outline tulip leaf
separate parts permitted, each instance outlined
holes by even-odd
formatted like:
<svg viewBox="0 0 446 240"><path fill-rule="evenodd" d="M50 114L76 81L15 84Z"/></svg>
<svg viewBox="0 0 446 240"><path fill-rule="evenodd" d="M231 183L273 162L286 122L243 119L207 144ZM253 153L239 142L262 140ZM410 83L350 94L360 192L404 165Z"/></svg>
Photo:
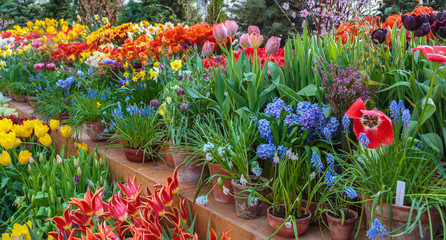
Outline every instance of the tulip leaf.
<svg viewBox="0 0 446 240"><path fill-rule="evenodd" d="M444 152L443 151L442 140L440 136L436 133L427 133L421 135L421 139L435 151L439 154L439 159L442 159L443 157Z"/></svg>
<svg viewBox="0 0 446 240"><path fill-rule="evenodd" d="M421 104L422 104L422 108L420 112L422 113L424 111L423 117L422 115L420 120L419 118L420 123L419 123L421 127L435 112L436 111L436 107L435 104L431 98L428 99L427 105L425 105L425 100L423 97Z"/></svg>
<svg viewBox="0 0 446 240"><path fill-rule="evenodd" d="M3 179L1 183L0 189L4 189L4 188L8 183L10 179L11 178L7 178L7 177Z"/></svg>
<svg viewBox="0 0 446 240"><path fill-rule="evenodd" d="M297 93L287 86L286 86L275 81L272 81L276 88L279 92L281 96L284 96L288 98L289 100L294 101L303 101L303 100Z"/></svg>
<svg viewBox="0 0 446 240"><path fill-rule="evenodd" d="M315 96L316 94L317 87L313 84L311 84L307 85L307 86L303 88L298 92L296 93L302 96Z"/></svg>

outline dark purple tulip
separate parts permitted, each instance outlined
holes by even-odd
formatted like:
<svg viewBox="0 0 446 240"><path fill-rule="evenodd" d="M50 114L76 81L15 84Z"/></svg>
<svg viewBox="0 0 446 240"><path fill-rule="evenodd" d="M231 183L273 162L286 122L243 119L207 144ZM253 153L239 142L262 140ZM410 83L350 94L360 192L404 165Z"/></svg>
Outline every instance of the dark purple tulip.
<svg viewBox="0 0 446 240"><path fill-rule="evenodd" d="M193 81L193 77L190 75L189 74L188 79L189 81Z"/></svg>
<svg viewBox="0 0 446 240"><path fill-rule="evenodd" d="M192 43L187 39L179 45L185 50L189 49L190 46L192 46Z"/></svg>
<svg viewBox="0 0 446 240"><path fill-rule="evenodd" d="M436 18L435 14L433 13L429 13L431 14L427 14L426 17L425 22L429 22L431 25L435 22Z"/></svg>
<svg viewBox="0 0 446 240"><path fill-rule="evenodd" d="M180 110L185 111L189 110L189 108L188 104L184 103L183 102L180 106Z"/></svg>
<svg viewBox="0 0 446 240"><path fill-rule="evenodd" d="M432 26L432 31L435 36L442 39L446 39L446 19L445 19L441 21L436 21Z"/></svg>
<svg viewBox="0 0 446 240"><path fill-rule="evenodd" d="M183 75L179 75L178 77L178 81L179 81L183 80L184 76Z"/></svg>
<svg viewBox="0 0 446 240"><path fill-rule="evenodd" d="M66 105L68 103L68 99L65 99L64 102Z"/></svg>
<svg viewBox="0 0 446 240"><path fill-rule="evenodd" d="M157 99L154 99L150 101L150 106L155 107L159 105L159 103Z"/></svg>
<svg viewBox="0 0 446 240"><path fill-rule="evenodd" d="M178 88L176 92L178 96L184 95L185 91L184 89L180 88Z"/></svg>
<svg viewBox="0 0 446 240"><path fill-rule="evenodd" d="M381 29L378 29L372 32L371 38L374 44L380 44L384 43L387 37L387 29L385 28Z"/></svg>
<svg viewBox="0 0 446 240"><path fill-rule="evenodd" d="M444 10L442 11L437 13L436 18L437 21L442 21L446 19L446 10Z"/></svg>
<svg viewBox="0 0 446 240"><path fill-rule="evenodd" d="M73 178L73 185L76 187L79 183L79 176L78 175L74 175Z"/></svg>
<svg viewBox="0 0 446 240"><path fill-rule="evenodd" d="M415 31L414 30L414 35L418 37L422 37L428 35L430 32L431 28L431 24L429 22L425 22L420 28Z"/></svg>
<svg viewBox="0 0 446 240"><path fill-rule="evenodd" d="M425 21L426 17L425 15L417 15L413 14L411 15L402 15L402 21L405 28L410 31L414 31L420 28Z"/></svg>

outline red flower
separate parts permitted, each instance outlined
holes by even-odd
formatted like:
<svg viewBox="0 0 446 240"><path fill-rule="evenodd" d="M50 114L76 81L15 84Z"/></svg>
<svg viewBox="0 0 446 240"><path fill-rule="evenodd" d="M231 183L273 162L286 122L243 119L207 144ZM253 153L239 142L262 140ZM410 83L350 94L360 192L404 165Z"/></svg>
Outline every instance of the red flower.
<svg viewBox="0 0 446 240"><path fill-rule="evenodd" d="M425 46L427 45L420 46L420 45L413 49L411 49L411 52L421 51L426 57L428 61L432 62L436 62L442 64L446 64L446 46Z"/></svg>
<svg viewBox="0 0 446 240"><path fill-rule="evenodd" d="M389 145L393 141L394 137L393 129L392 124L390 118L380 111L376 110L367 110L363 100L359 98L347 111L345 114L350 118L354 119L353 131L358 139L361 133L365 133L365 134L369 140L369 143L367 147L373 149L379 147L383 144Z"/></svg>

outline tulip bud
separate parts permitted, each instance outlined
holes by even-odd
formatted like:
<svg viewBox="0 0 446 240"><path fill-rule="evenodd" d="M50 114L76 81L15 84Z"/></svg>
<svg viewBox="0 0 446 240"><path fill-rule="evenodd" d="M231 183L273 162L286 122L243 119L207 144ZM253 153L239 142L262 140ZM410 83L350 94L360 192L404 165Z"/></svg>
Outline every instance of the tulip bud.
<svg viewBox="0 0 446 240"><path fill-rule="evenodd" d="M30 157L29 158L29 162L30 164L34 164L35 162L34 158L32 156Z"/></svg>
<svg viewBox="0 0 446 240"><path fill-rule="evenodd" d="M418 37L422 37L428 35L430 32L431 28L431 24L428 22L424 22L426 23L423 23L421 27L418 29L414 31L414 35Z"/></svg>
<svg viewBox="0 0 446 240"><path fill-rule="evenodd" d="M215 39L220 42L220 41L224 41L227 37L228 36L227 31L227 30L224 24L216 24L218 25L214 25L213 30L213 34Z"/></svg>
<svg viewBox="0 0 446 240"><path fill-rule="evenodd" d="M276 54L280 47L280 42L278 38L273 36L268 40L266 45L265 48L266 52L271 55Z"/></svg>
<svg viewBox="0 0 446 240"><path fill-rule="evenodd" d="M31 172L32 170L32 168L30 164L28 164L28 171Z"/></svg>
<svg viewBox="0 0 446 240"><path fill-rule="evenodd" d="M58 153L56 156L56 161L59 166L62 162L62 159Z"/></svg>
<svg viewBox="0 0 446 240"><path fill-rule="evenodd" d="M166 102L167 104L171 104L172 100L171 97L166 97Z"/></svg>
<svg viewBox="0 0 446 240"><path fill-rule="evenodd" d="M73 184L76 188L78 186L79 182L79 176L78 175L74 175L73 178Z"/></svg>
<svg viewBox="0 0 446 240"><path fill-rule="evenodd" d="M248 29L248 35L250 35L254 33L258 33L256 34L260 35L260 31L258 27L256 26L249 26Z"/></svg>
<svg viewBox="0 0 446 240"><path fill-rule="evenodd" d="M250 45L249 42L249 35L245 33L246 34L242 34L239 40L240 42L240 46L244 48L248 47Z"/></svg>
<svg viewBox="0 0 446 240"><path fill-rule="evenodd" d="M46 190L45 184L43 184L42 187L42 192L45 192Z"/></svg>
<svg viewBox="0 0 446 240"><path fill-rule="evenodd" d="M77 167L79 163L79 162L78 158L74 158L73 161L74 167Z"/></svg>
<svg viewBox="0 0 446 240"><path fill-rule="evenodd" d="M67 192L71 192L71 185L69 181L66 182Z"/></svg>
<svg viewBox="0 0 446 240"><path fill-rule="evenodd" d="M207 41L206 41L203 46L202 52L205 56L210 57L212 55L214 48L214 43Z"/></svg>
<svg viewBox="0 0 446 240"><path fill-rule="evenodd" d="M224 22L225 28L226 26L228 36L232 38L233 37L234 37L237 31L238 27L237 23L235 21L231 20L227 20Z"/></svg>
<svg viewBox="0 0 446 240"><path fill-rule="evenodd" d="M81 168L79 166L77 170L77 175L81 176L82 174Z"/></svg>
<svg viewBox="0 0 446 240"><path fill-rule="evenodd" d="M250 33L248 40L251 47L255 49L260 47L262 45L263 41L263 35L260 35L256 33L252 33L251 35Z"/></svg>
<svg viewBox="0 0 446 240"><path fill-rule="evenodd" d="M47 217L49 218L53 217L51 209L52 208L48 209L48 212Z"/></svg>
<svg viewBox="0 0 446 240"><path fill-rule="evenodd" d="M35 197L34 194L31 198L31 205L33 205L35 201Z"/></svg>
<svg viewBox="0 0 446 240"><path fill-rule="evenodd" d="M417 15L414 14L410 15L402 15L402 21L405 28L410 31L414 31L420 28L425 21L425 15L421 14L422 15Z"/></svg>
<svg viewBox="0 0 446 240"><path fill-rule="evenodd" d="M43 154L40 154L39 157L39 162L42 162L43 160Z"/></svg>
<svg viewBox="0 0 446 240"><path fill-rule="evenodd" d="M387 29L385 28L381 29L378 29L372 32L371 38L374 44L380 44L384 43L387 37Z"/></svg>

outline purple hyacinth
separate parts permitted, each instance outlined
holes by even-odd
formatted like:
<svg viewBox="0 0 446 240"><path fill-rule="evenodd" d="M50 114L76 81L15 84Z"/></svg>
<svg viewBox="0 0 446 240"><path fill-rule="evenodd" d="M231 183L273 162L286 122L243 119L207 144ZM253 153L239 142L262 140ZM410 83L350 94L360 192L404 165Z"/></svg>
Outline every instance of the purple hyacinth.
<svg viewBox="0 0 446 240"><path fill-rule="evenodd" d="M292 108L290 106L286 105L284 101L283 100L279 98L275 98L272 103L268 103L265 109L264 113L270 116L272 116L276 118L277 119L279 119L282 111L284 108L286 112L290 113L292 112Z"/></svg>
<svg viewBox="0 0 446 240"><path fill-rule="evenodd" d="M271 159L274 155L275 149L276 151L276 147L274 144L270 143L268 144L262 144L257 147L256 153L260 159L267 160Z"/></svg>
<svg viewBox="0 0 446 240"><path fill-rule="evenodd" d="M273 136L272 136L270 123L269 121L265 119L262 119L258 121L258 128L260 135L266 142L270 142L273 140Z"/></svg>
<svg viewBox="0 0 446 240"><path fill-rule="evenodd" d="M405 109L402 113L402 117L403 127L407 129L408 128L409 128L411 116L410 110L409 109Z"/></svg>
<svg viewBox="0 0 446 240"><path fill-rule="evenodd" d="M322 170L323 170L324 167L322 162L319 156L316 152L313 152L312 154L311 161L312 164L314 168L315 167L317 171Z"/></svg>
<svg viewBox="0 0 446 240"><path fill-rule="evenodd" d="M338 134L339 124L339 122L337 118L335 117L331 117L327 122L323 130L323 135L324 135L326 140L329 141L336 138Z"/></svg>
<svg viewBox="0 0 446 240"><path fill-rule="evenodd" d="M367 234L366 234L369 239L377 239L380 234L380 238L384 238L388 233L384 227L381 223L376 217L375 219L372 226L367 232Z"/></svg>
<svg viewBox="0 0 446 240"><path fill-rule="evenodd" d="M361 144L365 147L367 147L369 144L369 140L365 133L360 133L358 139Z"/></svg>
<svg viewBox="0 0 446 240"><path fill-rule="evenodd" d="M358 197L357 192L351 187L345 187L344 192L347 196L348 197L351 199L354 199Z"/></svg>
<svg viewBox="0 0 446 240"><path fill-rule="evenodd" d="M342 123L344 132L347 133L349 132L350 120L348 116L346 115L345 114L342 118Z"/></svg>
<svg viewBox="0 0 446 240"><path fill-rule="evenodd" d="M281 145L277 147L277 153L280 158L283 158L288 150L289 148L282 145Z"/></svg>

